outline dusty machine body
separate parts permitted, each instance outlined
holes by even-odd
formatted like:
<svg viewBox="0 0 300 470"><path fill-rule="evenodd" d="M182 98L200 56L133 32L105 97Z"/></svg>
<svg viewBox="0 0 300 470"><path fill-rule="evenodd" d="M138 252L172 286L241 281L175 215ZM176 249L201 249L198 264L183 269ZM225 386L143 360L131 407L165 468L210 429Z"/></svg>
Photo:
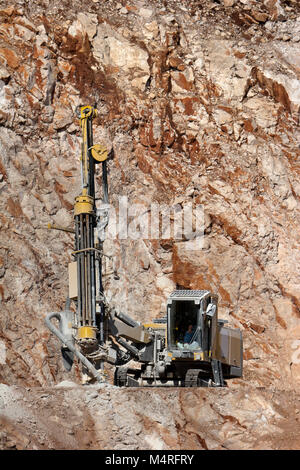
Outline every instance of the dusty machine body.
<svg viewBox="0 0 300 470"><path fill-rule="evenodd" d="M91 380L105 381L105 363L113 364L115 368L114 383L119 386L156 386L194 387L225 386L228 379L242 376L243 348L241 330L225 327L226 322L218 319L218 299L216 295L206 290L175 290L168 298L166 304L166 316L143 325L122 312L117 312L108 305L105 299L102 277L103 245L109 214L107 171L106 165L109 154L103 146L93 144L92 121L98 113L92 106L82 106L78 110L83 136L81 162L82 192L74 201L75 241L73 254L74 260L69 266L69 295L64 312L50 312L46 318L46 324L62 343L61 349L64 365L67 370L71 369L75 355L82 364L83 370ZM96 197L94 177L96 164L102 165L102 198ZM77 312L70 310L70 302L74 303ZM52 321L53 317L59 320L59 328ZM96 200L102 201L96 206Z"/></svg>
<svg viewBox="0 0 300 470"><path fill-rule="evenodd" d="M141 368L118 367L115 374L115 381L117 385L126 386L225 386L225 379L242 376L242 338L240 330L224 327L224 321L218 319L217 296L205 290L176 290L169 297L167 301L167 314L164 318L156 319L150 324L142 325L150 336L150 342L137 344L134 346L139 350L136 358L141 364ZM184 342L185 334L190 324L193 328L189 342Z"/></svg>

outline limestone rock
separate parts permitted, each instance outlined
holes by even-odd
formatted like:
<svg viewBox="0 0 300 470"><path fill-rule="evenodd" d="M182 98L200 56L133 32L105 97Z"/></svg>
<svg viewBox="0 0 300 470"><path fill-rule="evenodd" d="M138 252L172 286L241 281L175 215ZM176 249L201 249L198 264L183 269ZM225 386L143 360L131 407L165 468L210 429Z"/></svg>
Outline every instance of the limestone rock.
<svg viewBox="0 0 300 470"><path fill-rule="evenodd" d="M91 41L95 35L96 35L98 22L96 14L87 14L82 12L78 14L78 21L82 24L83 28L83 30L88 36Z"/></svg>
<svg viewBox="0 0 300 470"><path fill-rule="evenodd" d="M153 10L148 8L140 8L139 11L139 15L145 18L150 18L153 14Z"/></svg>
<svg viewBox="0 0 300 470"><path fill-rule="evenodd" d="M0 223L1 235L0 258L0 448L191 449L299 449L299 270L299 102L299 8L297 2L256 1L191 2L185 6L178 0L161 6L152 0L114 6L114 2L73 2L36 0L21 8L14 6L0 8ZM79 385L83 376L76 361L69 375L63 368L58 342L43 325L46 313L63 309L68 291L67 268L74 246L74 234L46 229L49 223L72 227L74 199L81 190L80 161L81 129L74 111L79 104L97 104L99 114L93 123L95 143L104 143L112 153L108 163L109 197L118 217L121 196L126 198L130 207L142 207L142 214L130 214L127 229L147 228L145 220L170 220L171 232L164 225L158 235L105 239L105 266L104 291L110 305L143 323L166 314L166 298L174 288L209 289L219 295L219 316L242 330L244 343L244 377L229 382L226 390L151 389L119 390L112 385L113 370L108 366L109 384L93 388ZM203 230L195 225L201 216L188 215L188 230L182 238L177 224L187 204L204 209ZM102 183L101 166L96 167L97 188ZM154 215L158 206L163 214Z"/></svg>
<svg viewBox="0 0 300 470"><path fill-rule="evenodd" d="M232 7L236 2L236 0L223 0L223 3L225 7Z"/></svg>
<svg viewBox="0 0 300 470"><path fill-rule="evenodd" d="M10 74L6 68L2 65L0 65L0 80L7 81L11 75Z"/></svg>
<svg viewBox="0 0 300 470"><path fill-rule="evenodd" d="M126 41L122 41L112 36L106 39L104 44L96 39L95 38L94 45L94 54L97 59L97 57L101 58L107 64L111 64L126 70L127 72L132 68L137 68L146 71L150 70L147 61L148 55L145 51L138 47L132 45Z"/></svg>
<svg viewBox="0 0 300 470"><path fill-rule="evenodd" d="M64 128L73 122L73 116L71 110L61 107L57 107L54 114L54 120L53 124L55 129L62 129Z"/></svg>

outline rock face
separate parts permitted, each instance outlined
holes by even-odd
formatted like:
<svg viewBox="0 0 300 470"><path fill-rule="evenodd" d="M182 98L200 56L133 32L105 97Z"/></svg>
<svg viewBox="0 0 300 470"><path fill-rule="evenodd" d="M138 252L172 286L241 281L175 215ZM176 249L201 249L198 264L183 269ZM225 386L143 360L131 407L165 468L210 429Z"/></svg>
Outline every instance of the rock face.
<svg viewBox="0 0 300 470"><path fill-rule="evenodd" d="M175 288L208 289L219 294L219 315L244 331L244 378L230 384L230 389L208 391L112 390L109 400L100 397L103 414L110 408L129 422L139 416L119 405L124 394L138 411L149 398L164 405L163 418L154 409L141 412L140 431L120 440L117 429L112 440L100 441L102 424L95 419L91 429L67 440L53 430L51 448L137 447L142 448L300 448L298 417L291 410L299 405L300 364L299 279L299 172L300 40L299 3L294 1L177 1L85 2L62 0L27 2L0 2L0 188L1 192L0 299L0 380L3 393L16 398L22 389L13 387L50 387L63 380L81 381L78 365L69 376L62 368L57 341L46 330L43 319L47 312L62 310L67 293L67 264L71 259L73 235L46 230L48 222L69 227L73 224L73 202L80 189L80 127L74 111L78 104L97 104L99 116L94 123L94 140L114 149L114 157L109 163L110 200L117 209L121 195L131 204L144 204L147 212L153 203L167 206L180 215L188 203L204 208L204 238L201 249L191 249L188 240L174 236L115 239L105 241L106 253L114 256L115 266L107 260L105 286L107 299L118 309L142 321L163 315L168 294ZM32 435L25 439L16 417L3 409L2 447L35 448L45 445ZM50 390L48 396L60 397L55 422L61 423L73 393ZM39 393L32 389L25 399L40 400ZM72 407L69 417L80 422L81 418ZM42 425L36 413L35 418L36 437ZM183 393L190 405L181 410ZM133 213L129 223L139 223ZM85 389L80 389L82 400L86 400ZM118 426L107 418L107 427ZM117 269L118 281L111 273Z"/></svg>

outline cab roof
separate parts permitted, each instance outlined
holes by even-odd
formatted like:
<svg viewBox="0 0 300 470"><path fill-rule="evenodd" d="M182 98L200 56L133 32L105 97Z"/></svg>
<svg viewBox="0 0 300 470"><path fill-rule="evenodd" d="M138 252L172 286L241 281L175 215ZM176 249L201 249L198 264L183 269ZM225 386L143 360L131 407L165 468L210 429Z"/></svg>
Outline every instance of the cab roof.
<svg viewBox="0 0 300 470"><path fill-rule="evenodd" d="M178 290L174 291L170 294L169 299L187 300L190 298L194 300L195 298L201 299L207 295L208 294L210 294L210 291L206 290Z"/></svg>

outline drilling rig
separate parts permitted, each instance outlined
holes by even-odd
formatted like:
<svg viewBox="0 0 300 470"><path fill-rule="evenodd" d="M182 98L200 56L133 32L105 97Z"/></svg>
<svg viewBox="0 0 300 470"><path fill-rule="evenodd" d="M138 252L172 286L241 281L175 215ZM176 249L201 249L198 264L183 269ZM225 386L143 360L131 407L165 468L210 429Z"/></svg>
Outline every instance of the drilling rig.
<svg viewBox="0 0 300 470"><path fill-rule="evenodd" d="M109 306L105 299L102 275L105 233L109 219L109 209L107 163L109 152L105 147L99 144L93 145L92 121L97 115L97 108L90 106L79 106L76 110L82 131L81 166L81 193L75 198L74 209L74 218L75 228L65 230L74 234L75 238L73 255L74 261L69 264L69 293L64 311L50 313L46 316L45 323L52 333L60 340L62 357L66 370L71 370L75 355L82 365L83 371L91 381L106 382L104 363L115 365L114 384L123 387L151 386L192 387L219 387L226 386L226 379L242 377L243 359L243 346L241 330L225 326L226 321L218 319L218 296L207 290L174 290L166 301L166 316L144 324ZM102 166L102 198L96 197L95 188L95 172L97 164ZM70 308L71 300L77 308L75 313ZM59 322L58 328L52 321L55 317ZM63 231L62 227L49 226ZM96 208L96 200L100 202Z"/></svg>

